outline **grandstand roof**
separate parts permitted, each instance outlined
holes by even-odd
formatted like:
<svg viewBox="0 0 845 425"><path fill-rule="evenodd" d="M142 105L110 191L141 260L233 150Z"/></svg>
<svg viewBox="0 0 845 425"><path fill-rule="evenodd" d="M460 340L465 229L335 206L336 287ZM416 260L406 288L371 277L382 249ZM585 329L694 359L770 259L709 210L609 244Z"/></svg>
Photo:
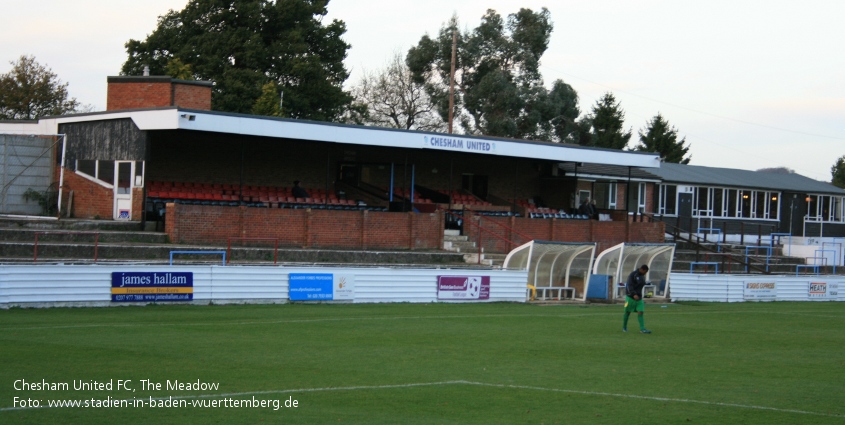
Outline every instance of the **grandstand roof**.
<svg viewBox="0 0 845 425"><path fill-rule="evenodd" d="M113 111L42 118L38 122L18 123L0 123L0 131L52 134L57 133L59 124L74 122L90 122L123 118L131 118L140 130L177 130L204 131L231 134L359 145L432 150L567 162L577 162L638 167L660 167L659 154L584 147L574 145L511 139L425 132L360 126L200 110L183 109L175 107Z"/></svg>

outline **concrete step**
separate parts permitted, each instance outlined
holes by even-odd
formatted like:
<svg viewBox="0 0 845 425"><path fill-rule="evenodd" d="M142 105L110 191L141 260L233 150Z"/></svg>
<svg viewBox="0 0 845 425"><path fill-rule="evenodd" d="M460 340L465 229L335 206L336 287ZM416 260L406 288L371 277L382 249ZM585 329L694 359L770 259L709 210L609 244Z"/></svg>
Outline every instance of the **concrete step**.
<svg viewBox="0 0 845 425"><path fill-rule="evenodd" d="M479 260L479 255L476 251L476 253L470 253L464 254L464 261L468 264L479 264L490 267L497 268L501 268L504 262L505 255L500 254L496 254L482 253L480 261Z"/></svg>
<svg viewBox="0 0 845 425"><path fill-rule="evenodd" d="M796 272L796 264L770 264L767 269L774 274L785 274L790 275ZM719 273L723 273L742 274L746 273L745 266L739 264L733 263L729 266L725 263L724 268L720 262L719 267ZM690 261L682 261L673 261L672 271L680 273L690 273ZM693 268L697 272L703 272L704 266L700 265ZM707 272L712 274L714 267L712 266L707 266ZM752 269L747 273L756 274L762 273ZM754 264L765 269L766 265ZM841 268L837 268L837 273L842 273ZM828 267L828 272L832 272L832 268ZM806 273L806 268L800 271Z"/></svg>
<svg viewBox="0 0 845 425"><path fill-rule="evenodd" d="M675 261L720 261L729 254L723 254L699 252L698 256L694 251L685 251L675 251ZM797 257L791 257L780 255L776 255L769 257L769 263L782 264L805 264L805 259ZM756 263L766 263L767 255L760 255L752 254L747 257ZM746 256L742 253L732 253L731 255L737 259L744 259ZM703 260L706 256L707 260Z"/></svg>
<svg viewBox="0 0 845 425"><path fill-rule="evenodd" d="M34 229L43 230L86 231L122 231L129 232L141 230L141 223L137 221L88 220L76 219L62 219L60 220L48 218L25 218L4 216L0 216L0 228Z"/></svg>
<svg viewBox="0 0 845 425"><path fill-rule="evenodd" d="M460 235L444 235L444 241L457 242L464 242L468 241L468 236Z"/></svg>
<svg viewBox="0 0 845 425"><path fill-rule="evenodd" d="M443 249L447 251L456 252L478 252L475 242L463 241L444 241Z"/></svg>
<svg viewBox="0 0 845 425"><path fill-rule="evenodd" d="M122 242L145 243L155 243L164 244L168 242L167 234L156 232L126 231L102 231L97 229L87 230L49 229L18 228L0 227L0 241L17 241L34 243L36 234L38 233L39 243L46 242L93 242L94 236L89 233L98 232L98 241L102 243L111 242L118 243ZM72 232L86 232L83 234L75 234Z"/></svg>

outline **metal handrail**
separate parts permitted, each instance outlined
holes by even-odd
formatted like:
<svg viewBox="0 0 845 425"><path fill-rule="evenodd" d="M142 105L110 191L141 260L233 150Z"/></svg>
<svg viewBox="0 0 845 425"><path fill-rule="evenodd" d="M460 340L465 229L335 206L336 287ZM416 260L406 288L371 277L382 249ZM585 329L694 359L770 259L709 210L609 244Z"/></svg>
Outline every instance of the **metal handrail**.
<svg viewBox="0 0 845 425"><path fill-rule="evenodd" d="M511 227L494 220L490 217L486 217L492 222L524 238L528 241L535 239L524 234ZM465 208L465 210L470 212L477 216L482 216L484 215L469 208ZM512 241L509 241L509 243L516 244Z"/></svg>
<svg viewBox="0 0 845 425"><path fill-rule="evenodd" d="M58 232L52 231L41 231L35 232L34 251L34 257L33 262L37 264L38 254L38 249L39 235L57 235L61 234L68 235L95 235L94 244L94 256L93 261L96 263L98 259L98 248L99 232L72 232L62 231Z"/></svg>
<svg viewBox="0 0 845 425"><path fill-rule="evenodd" d="M657 221L661 222L666 226L675 231L671 233L675 240L681 239L692 244L696 247L696 257L700 248L721 257L729 262L734 262L747 268L745 269L753 269L764 274L770 274L768 267L764 268L756 265L749 261L745 261L735 258L733 252L721 252L711 248L689 238L681 236L680 234L683 229L674 225L657 218L654 214L642 213L643 216L647 216L653 221ZM690 235L692 232L690 229Z"/></svg>
<svg viewBox="0 0 845 425"><path fill-rule="evenodd" d="M231 243L233 240L248 241L274 241L274 265L277 264L278 248L279 242L279 238L258 238L236 237L231 237L227 239L227 245L226 258L227 256L226 265L231 261Z"/></svg>

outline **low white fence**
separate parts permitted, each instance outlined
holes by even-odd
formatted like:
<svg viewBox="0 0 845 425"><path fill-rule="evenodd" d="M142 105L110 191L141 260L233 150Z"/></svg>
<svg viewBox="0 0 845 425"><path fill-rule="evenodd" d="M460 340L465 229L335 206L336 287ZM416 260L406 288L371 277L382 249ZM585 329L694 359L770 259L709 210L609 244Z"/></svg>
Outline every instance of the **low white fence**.
<svg viewBox="0 0 845 425"><path fill-rule="evenodd" d="M671 282L670 298L674 301L700 301L723 302L763 301L845 301L845 276L833 275L804 275L800 276L780 275L749 275L672 273L670 278Z"/></svg>
<svg viewBox="0 0 845 425"><path fill-rule="evenodd" d="M337 301L361 303L390 302L526 302L527 271L452 269L406 269L372 268L236 266L160 266L83 265L79 266L49 265L27 266L0 266L0 309L15 306L54 306L69 305L90 306L127 305L128 297L187 296L185 302L204 303L280 303L291 301L290 275L307 278L324 277L335 284L333 295L331 287L321 294L313 288L303 287L297 281L294 298L314 295L313 301ZM462 282L469 287L463 289L439 284L439 277L446 277L452 282ZM169 283L153 284L150 280L176 281L175 275L190 276L189 283ZM160 301L136 299L131 303ZM121 279L126 279L127 284L116 283Z"/></svg>

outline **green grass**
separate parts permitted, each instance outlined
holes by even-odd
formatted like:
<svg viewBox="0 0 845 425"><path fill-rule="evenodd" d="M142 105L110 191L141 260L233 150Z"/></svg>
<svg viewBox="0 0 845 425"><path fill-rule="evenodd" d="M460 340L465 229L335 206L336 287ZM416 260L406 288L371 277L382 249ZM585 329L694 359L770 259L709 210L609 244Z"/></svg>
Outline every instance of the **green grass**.
<svg viewBox="0 0 845 425"><path fill-rule="evenodd" d="M638 334L633 316L627 334L621 333L621 306L542 306L511 304L450 304L181 306L177 305L113 308L11 309L0 313L0 423L126 423L445 424L699 423L797 424L845 422L845 303L767 303L697 304L647 305L646 322L653 335ZM181 396L189 403L202 393L220 398L298 400L298 408L89 408L11 409L14 397L42 399L122 399ZM12 386L18 378L33 382L114 381L130 378L136 391L16 391ZM141 379L164 383L168 380L218 382L218 391L141 391Z"/></svg>

